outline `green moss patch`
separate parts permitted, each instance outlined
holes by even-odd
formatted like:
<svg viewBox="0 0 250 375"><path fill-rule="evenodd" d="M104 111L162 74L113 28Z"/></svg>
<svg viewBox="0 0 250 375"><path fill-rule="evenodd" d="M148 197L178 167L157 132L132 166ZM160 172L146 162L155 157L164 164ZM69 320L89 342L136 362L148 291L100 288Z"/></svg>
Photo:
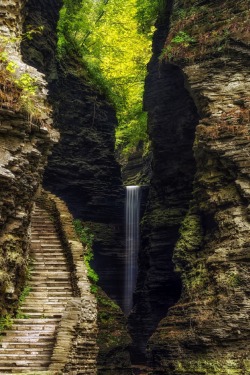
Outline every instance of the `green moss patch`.
<svg viewBox="0 0 250 375"><path fill-rule="evenodd" d="M142 224L145 225L149 225L153 227L154 228L172 226L180 225L181 222L185 213L185 210L177 208L172 208L164 209L160 207L156 208L148 214L143 217Z"/></svg>
<svg viewBox="0 0 250 375"><path fill-rule="evenodd" d="M196 214L193 214L189 212L184 219L180 229L180 238L177 243L175 248L175 252L179 253L180 252L184 253L185 252L190 252L199 250L203 240L203 230L200 216Z"/></svg>

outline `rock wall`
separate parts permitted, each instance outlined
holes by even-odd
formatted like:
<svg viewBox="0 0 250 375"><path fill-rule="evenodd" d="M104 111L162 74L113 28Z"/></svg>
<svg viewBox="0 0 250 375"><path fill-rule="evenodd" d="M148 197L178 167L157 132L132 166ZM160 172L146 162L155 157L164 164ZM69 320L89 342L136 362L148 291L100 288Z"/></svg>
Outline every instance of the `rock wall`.
<svg viewBox="0 0 250 375"><path fill-rule="evenodd" d="M57 140L58 134L50 128L52 123L49 106L46 102L46 86L42 75L35 69L23 63L20 52L20 37L22 30L22 13L23 1L4 1L0 5L0 74L1 78L0 89L0 195L0 262L1 266L0 277L0 314L3 316L17 307L18 298L24 284L29 250L29 234L30 214L34 198L40 185L45 164L52 145ZM28 103L25 99L28 92L19 85L24 76L35 85L32 101Z"/></svg>
<svg viewBox="0 0 250 375"><path fill-rule="evenodd" d="M95 232L95 259L94 266L100 278L100 284L109 295L121 304L123 288L122 278L124 265L123 210L125 192L122 185L120 169L114 157L114 132L117 122L114 110L102 94L87 82L86 73L76 55L65 57L62 62L55 59L56 49L55 20L58 16L59 3L41 0L38 5L36 0L29 0L26 5L26 27L36 27L40 25L44 25L43 35L35 35L32 41L23 45L23 53L26 59L45 73L50 83L49 88L50 98L54 111L54 121L61 134L60 141L50 157L45 173L44 186L65 201L75 218L81 218ZM53 15L57 10L57 16Z"/></svg>
<svg viewBox="0 0 250 375"><path fill-rule="evenodd" d="M174 262L182 280L182 293L179 302L169 310L168 314L160 323L149 343L149 357L155 368L154 374L208 374L212 375L237 374L248 374L250 370L249 343L249 325L248 321L250 305L249 294L249 190L250 186L249 163L249 97L250 89L249 66L249 31L248 27L249 1L232 2L224 0L219 3L211 1L195 2L175 1L170 31L165 47L165 60L173 60L176 65L182 68L187 80L186 84L196 104L200 117L194 145L194 153L196 161L196 172L193 190L193 199L180 231L180 238L175 246ZM184 45L183 41L177 46L172 40L183 31L191 39Z"/></svg>
<svg viewBox="0 0 250 375"><path fill-rule="evenodd" d="M168 1L165 18L160 21L153 42L153 56L149 64L145 90L144 105L145 109L148 113L148 121L149 136L152 143L152 174L146 211L141 221L142 235L142 244L139 256L139 273L138 282L135 294L135 306L129 318L130 329L134 342L135 361L142 361L148 339L161 319L165 316L168 309L178 300L181 290L180 280L174 272L174 266L172 260L174 247L177 239L180 225L188 209L189 201L191 197L192 183L195 171L195 166L192 148L194 140L195 128L198 122L197 111L193 101L185 87L184 75L176 65L158 61L168 30L168 19L173 5Z"/></svg>
<svg viewBox="0 0 250 375"><path fill-rule="evenodd" d="M97 321L98 329L97 344L99 348L99 351L97 359L98 371L98 375L131 375L133 374L131 366L131 362L129 350L131 343L131 338L127 331L127 323L124 315L118 305L112 301L99 287L96 294L97 299L98 317Z"/></svg>

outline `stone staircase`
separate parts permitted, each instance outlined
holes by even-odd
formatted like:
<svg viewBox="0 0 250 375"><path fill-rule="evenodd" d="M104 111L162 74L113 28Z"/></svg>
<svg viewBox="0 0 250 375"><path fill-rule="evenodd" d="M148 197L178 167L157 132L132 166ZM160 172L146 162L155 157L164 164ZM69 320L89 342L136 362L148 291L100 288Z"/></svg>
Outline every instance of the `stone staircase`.
<svg viewBox="0 0 250 375"><path fill-rule="evenodd" d="M57 327L68 300L72 298L72 291L69 273L67 267L66 259L54 225L48 213L44 210L36 207L32 216L31 231L31 256L32 262L31 277L29 283L31 290L20 308L21 319L14 319L14 324L10 330L3 332L3 336L0 340L0 374L26 373L34 373L34 371L47 371L50 364L56 337Z"/></svg>

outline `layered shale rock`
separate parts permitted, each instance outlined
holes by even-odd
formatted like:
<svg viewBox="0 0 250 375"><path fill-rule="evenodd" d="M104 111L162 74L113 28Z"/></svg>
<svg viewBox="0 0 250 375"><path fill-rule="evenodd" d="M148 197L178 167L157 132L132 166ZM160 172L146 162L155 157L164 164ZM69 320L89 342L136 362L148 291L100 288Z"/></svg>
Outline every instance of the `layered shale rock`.
<svg viewBox="0 0 250 375"><path fill-rule="evenodd" d="M139 275L137 287L135 294L135 307L129 318L132 336L134 340L134 351L140 350L136 355L136 362L145 352L147 340L156 327L160 319L164 317L169 307L173 305L178 299L180 294L180 280L174 272L172 260L174 246L178 237L178 230L188 208L189 201L191 196L192 184L195 168L192 147L194 139L195 128L198 122L198 116L194 103L185 87L185 79L180 69L172 64L160 63L159 58L167 33L169 13L172 5L168 3L166 18L158 25L158 29L154 37L154 54L149 65L149 72L146 82L146 89L144 101L145 108L148 112L149 124L149 134L152 144L152 177L149 192L147 208L141 222L142 228L142 244L139 256Z"/></svg>
<svg viewBox="0 0 250 375"><path fill-rule="evenodd" d="M97 360L98 370L98 375L132 375L132 372L129 348L131 344L131 338L127 332L126 321L124 315L118 305L112 301L99 287L96 294L97 298L98 320L97 318L98 329L97 342L99 349Z"/></svg>
<svg viewBox="0 0 250 375"><path fill-rule="evenodd" d="M50 83L50 100L54 109L54 121L61 134L60 143L54 148L45 173L44 184L46 188L65 200L74 217L84 220L93 230L95 234L95 268L100 277L100 284L109 295L117 300L121 304L124 252L124 241L122 233L124 191L121 180L120 169L114 157L114 130L117 123L114 110L102 94L87 82L86 75L81 63L76 56L69 56L62 61L57 62L55 58L56 42L54 15L52 9L58 8L58 3L49 1L40 1L38 7L36 1L30 0L26 6L26 27L35 27L45 24L42 36L34 36L33 41L23 45L23 50L26 60L38 67L45 73Z"/></svg>
<svg viewBox="0 0 250 375"><path fill-rule="evenodd" d="M86 78L83 74L82 64L73 57L62 61L57 61L55 56L56 42L55 28L59 3L55 2L48 9L43 1L38 2L29 0L26 5L26 26L31 25L35 27L45 25L42 35L35 35L32 41L28 43L23 43L23 53L26 59L45 73L49 82L49 96L54 112L55 123L61 134L60 143L53 151L45 175L44 183L47 187L65 200L74 216L81 219L84 226L94 233L95 244L95 268L100 278L100 283L109 294L121 302L123 272L122 267L123 251L123 236L121 236L121 229L123 218L123 199L124 191L121 185L120 170L114 158L114 128L116 124L115 111L100 93L87 83ZM131 340L127 332L125 319L120 308L99 288L97 288L98 329L97 342L99 349L97 360L98 374L131 374L131 366L128 348ZM73 361L77 362L77 355L84 354L84 348L80 349L77 343L81 336L76 336ZM75 370L72 365L68 365L66 370L71 371ZM48 64L47 56L51 57Z"/></svg>
<svg viewBox="0 0 250 375"><path fill-rule="evenodd" d="M174 59L175 63L182 67L187 79L187 86L196 104L201 119L197 128L194 148L197 170L194 182L193 199L180 231L180 237L175 247L174 258L176 269L181 275L183 288L181 298L159 325L149 344L151 360L155 367L155 374L235 374L248 374L250 370L249 343L249 315L250 307L249 294L249 193L250 189L249 148L249 104L250 83L249 70L249 39L247 31L247 21L249 13L249 3L245 1L234 2L225 0L219 3L209 1L196 3L192 6L183 1L175 1L170 32L165 48L167 60ZM189 36L189 42L176 44L172 40L182 32Z"/></svg>
<svg viewBox="0 0 250 375"><path fill-rule="evenodd" d="M0 154L1 158L0 173L0 261L1 265L0 278L0 314L3 315L16 308L17 300L24 283L28 255L30 214L34 197L39 187L47 157L52 145L58 138L58 134L51 129L50 111L46 101L46 90L44 78L37 70L23 63L21 58L19 45L22 28L22 22L21 13L23 1L4 1L0 4L0 32L1 36L0 47L0 73L1 77L0 92Z"/></svg>

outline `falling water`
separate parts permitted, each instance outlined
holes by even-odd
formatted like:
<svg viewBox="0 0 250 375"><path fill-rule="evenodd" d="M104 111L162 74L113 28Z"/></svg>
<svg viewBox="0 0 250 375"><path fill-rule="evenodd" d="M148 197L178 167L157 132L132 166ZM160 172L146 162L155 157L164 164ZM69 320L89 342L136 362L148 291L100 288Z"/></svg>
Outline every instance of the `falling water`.
<svg viewBox="0 0 250 375"><path fill-rule="evenodd" d="M140 203L140 186L127 186L126 189L126 244L125 279L124 302L124 313L128 315L132 307L133 298L133 294L135 287L137 275L137 259L139 247L139 225Z"/></svg>

